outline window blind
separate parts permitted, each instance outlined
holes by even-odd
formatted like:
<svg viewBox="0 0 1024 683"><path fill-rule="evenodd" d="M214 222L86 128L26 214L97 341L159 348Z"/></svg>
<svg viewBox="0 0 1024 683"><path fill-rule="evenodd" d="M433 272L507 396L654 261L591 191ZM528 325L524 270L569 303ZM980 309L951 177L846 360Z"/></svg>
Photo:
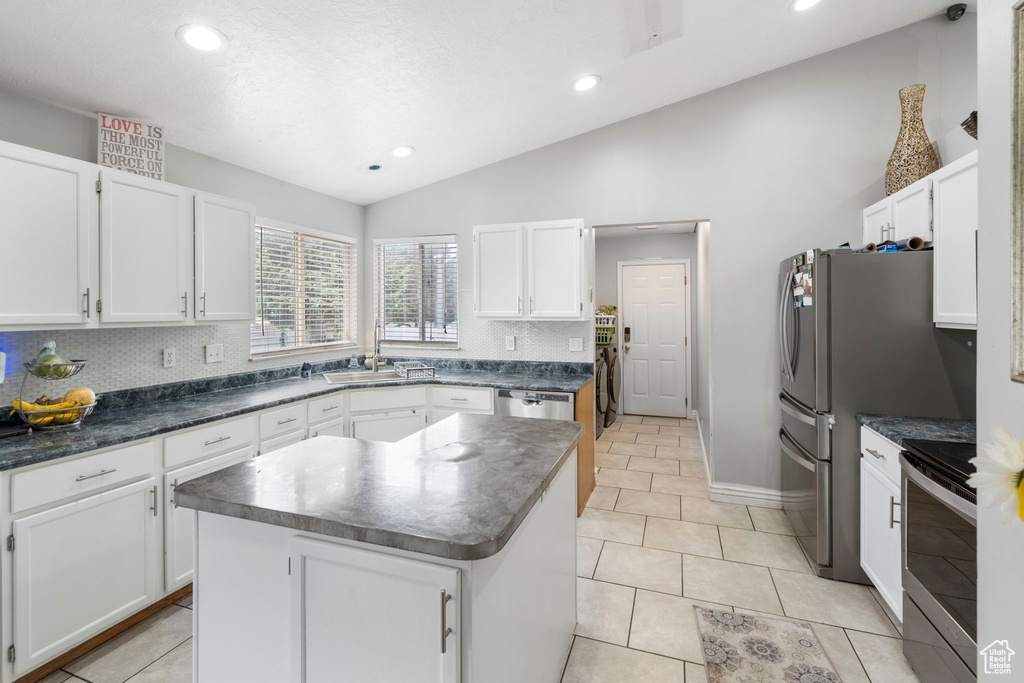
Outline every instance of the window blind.
<svg viewBox="0 0 1024 683"><path fill-rule="evenodd" d="M251 326L250 345L252 354L282 351L327 345L352 343L356 336L357 284L356 275L356 245L349 242L257 225L256 230L257 318Z"/></svg>
<svg viewBox="0 0 1024 683"><path fill-rule="evenodd" d="M402 344L457 345L457 244L454 236L415 239L375 241L375 283L376 315L383 327L383 340Z"/></svg>

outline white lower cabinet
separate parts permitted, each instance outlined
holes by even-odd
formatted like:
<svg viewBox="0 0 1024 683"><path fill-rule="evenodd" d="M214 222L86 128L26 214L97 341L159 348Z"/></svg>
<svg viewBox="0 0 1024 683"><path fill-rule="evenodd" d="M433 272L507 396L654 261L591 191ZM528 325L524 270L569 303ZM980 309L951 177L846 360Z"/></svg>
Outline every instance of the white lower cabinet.
<svg viewBox="0 0 1024 683"><path fill-rule="evenodd" d="M351 418L351 433L353 438L382 442L397 442L423 429L427 423L425 409L355 416Z"/></svg>
<svg viewBox="0 0 1024 683"><path fill-rule="evenodd" d="M15 650L14 675L18 676L33 669L147 606L158 598L159 487L155 478L150 478L13 521L13 588L13 643Z"/></svg>
<svg viewBox="0 0 1024 683"><path fill-rule="evenodd" d="M446 418L457 414L461 411L434 408L432 411L431 425L441 421Z"/></svg>
<svg viewBox="0 0 1024 683"><path fill-rule="evenodd" d="M174 490L177 486L195 478L250 459L255 456L255 447L247 446L202 462L169 472L164 475L164 497L165 505L164 528L164 589L169 592L181 587L192 581L194 558L194 511L176 507L174 500Z"/></svg>
<svg viewBox="0 0 1024 683"><path fill-rule="evenodd" d="M257 455L265 455L276 450L301 442L306 438L306 431L302 430L263 440L259 443L259 449Z"/></svg>
<svg viewBox="0 0 1024 683"><path fill-rule="evenodd" d="M416 681L420 683L454 683L458 680L461 631L458 621L461 608L459 569L307 538L297 537L291 543L292 644L293 681L307 683L334 680L342 670L347 681Z"/></svg>
<svg viewBox="0 0 1024 683"><path fill-rule="evenodd" d="M309 437L312 438L319 436L326 436L345 437L345 421L343 417L341 417L309 427Z"/></svg>
<svg viewBox="0 0 1024 683"><path fill-rule="evenodd" d="M901 530L900 526L901 502L900 488L878 468L862 456L860 463L860 548L861 566L897 618L902 620Z"/></svg>

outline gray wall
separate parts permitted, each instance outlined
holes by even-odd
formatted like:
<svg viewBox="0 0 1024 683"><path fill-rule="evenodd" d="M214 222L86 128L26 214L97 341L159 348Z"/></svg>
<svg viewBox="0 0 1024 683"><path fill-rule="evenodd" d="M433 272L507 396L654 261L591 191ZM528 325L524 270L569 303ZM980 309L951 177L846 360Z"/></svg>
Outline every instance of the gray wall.
<svg viewBox="0 0 1024 683"><path fill-rule="evenodd" d="M1018 442L1024 439L1024 385L1009 380L1011 327L1011 264L1009 256L1012 246L1011 213L1011 50L1014 0L982 0L979 12L979 54L980 168L979 253L978 288L979 294L978 365L978 443L992 443L992 428L1005 428ZM1020 520L1004 521L998 510L981 508L979 512L979 648L983 648L996 639L1006 639L1018 653L1011 663L1018 679L1024 669L1024 622L1019 618L1024 601L1020 578L1024 559L1024 524ZM1010 676L981 676L979 680L1007 680Z"/></svg>
<svg viewBox="0 0 1024 683"><path fill-rule="evenodd" d="M696 238L695 234L671 235L640 235L629 237L601 237L601 229L598 227L595 254L595 305L617 305L618 287L618 270L617 265L620 261L662 258L667 259L691 259L691 278L696 278ZM695 301L694 294L691 303L691 312Z"/></svg>
<svg viewBox="0 0 1024 683"><path fill-rule="evenodd" d="M696 235L696 266L695 270L696 290L695 318L696 352L696 360L694 364L695 386L694 408L697 412L705 451L709 454L713 453L712 442L713 427L712 406L712 357L710 340L712 327L710 289L710 269L709 265L711 233L711 224L707 222L698 223ZM712 457L709 467L714 471L714 461Z"/></svg>
<svg viewBox="0 0 1024 683"><path fill-rule="evenodd" d="M472 224L583 217L592 225L664 221L677 216L708 216L715 230L709 257L711 305L716 313L709 342L715 353L713 394L715 481L778 490L780 463L772 435L779 419L774 399L778 374L773 304L777 264L788 255L817 246L828 247L859 239L861 209L884 197L883 172L900 124L898 89L917 82L929 85L925 106L926 126L946 160L969 152L976 143L959 129L959 123L976 105L976 16L971 14L955 24L936 17L739 83L368 206L366 210L366 240L381 236L457 232L463 240L460 275L470 276L472 265L465 248Z"/></svg>
<svg viewBox="0 0 1024 683"><path fill-rule="evenodd" d="M8 381L0 386L0 404L16 396L20 378L19 364L34 355L44 339L58 340L58 350L92 361L78 380L99 392L239 372L261 368L297 365L305 360L338 357L338 351L249 362L249 324L184 327L83 330L79 331L0 333L0 350L7 352ZM363 207L297 186L185 149L167 146L166 181L254 203L259 215L362 239ZM1 89L0 88L0 139L95 163L97 119ZM225 362L205 365L203 347L212 342L225 344ZM172 347L177 348L177 367L170 369L161 368L161 350Z"/></svg>

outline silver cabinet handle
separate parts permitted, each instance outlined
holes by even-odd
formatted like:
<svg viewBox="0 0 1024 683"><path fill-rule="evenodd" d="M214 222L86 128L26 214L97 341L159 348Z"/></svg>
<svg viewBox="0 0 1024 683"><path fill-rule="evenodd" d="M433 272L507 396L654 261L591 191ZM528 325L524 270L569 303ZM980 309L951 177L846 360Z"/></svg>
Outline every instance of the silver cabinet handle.
<svg viewBox="0 0 1024 683"><path fill-rule="evenodd" d="M530 298L530 313L533 313L534 311L534 303L532 295Z"/></svg>
<svg viewBox="0 0 1024 683"><path fill-rule="evenodd" d="M322 412L326 412L334 410L339 408L341 406L339 405L334 405L332 406L326 407L322 409Z"/></svg>
<svg viewBox="0 0 1024 683"><path fill-rule="evenodd" d="M184 305L182 312L183 317L187 317L188 301L188 294L186 290L182 298Z"/></svg>
<svg viewBox="0 0 1024 683"><path fill-rule="evenodd" d="M80 476L76 478L76 482L79 482L99 477L116 472L116 468L112 469L104 470L94 474Z"/></svg>
<svg viewBox="0 0 1024 683"><path fill-rule="evenodd" d="M877 451L873 449L868 448L867 447L866 452L878 459L886 459L884 455L881 454Z"/></svg>
<svg viewBox="0 0 1024 683"><path fill-rule="evenodd" d="M282 420L280 420L276 423L279 425L287 424L292 422L297 421L298 418L293 417L288 419Z"/></svg>
<svg viewBox="0 0 1024 683"><path fill-rule="evenodd" d="M205 290L202 294L201 298L202 302L202 309L201 313L203 317L206 317L206 302L207 296Z"/></svg>
<svg viewBox="0 0 1024 683"><path fill-rule="evenodd" d="M452 600L452 596L448 594L445 589L441 589L441 653L445 655L446 651L447 637L452 633L452 629L447 626L447 603Z"/></svg>
<svg viewBox="0 0 1024 683"><path fill-rule="evenodd" d="M83 312L87 314L87 319L91 318L91 304L90 306L91 298L91 288L87 288L86 292L84 293L85 305Z"/></svg>
<svg viewBox="0 0 1024 683"><path fill-rule="evenodd" d="M158 506L157 508L158 500L158 487L154 485L151 490L153 497L153 503L150 509L152 512L154 517L158 515Z"/></svg>
<svg viewBox="0 0 1024 683"><path fill-rule="evenodd" d="M175 479L170 485L171 490L173 491L178 486L179 480ZM169 502L173 505L175 509L178 507L173 498L171 498Z"/></svg>
<svg viewBox="0 0 1024 683"><path fill-rule="evenodd" d="M464 402L468 401L468 398L462 397L450 397L449 401L457 401Z"/></svg>
<svg viewBox="0 0 1024 683"><path fill-rule="evenodd" d="M231 438L230 436L224 436L219 438L205 441L204 444L208 446L225 441Z"/></svg>
<svg viewBox="0 0 1024 683"><path fill-rule="evenodd" d="M522 312L522 299L521 294L518 298L518 301L517 312L521 314Z"/></svg>
<svg viewBox="0 0 1024 683"><path fill-rule="evenodd" d="M894 508L900 506L900 504L895 503L893 496L890 496L890 511L889 528L893 529L895 524L899 524L900 520L895 518L894 512Z"/></svg>

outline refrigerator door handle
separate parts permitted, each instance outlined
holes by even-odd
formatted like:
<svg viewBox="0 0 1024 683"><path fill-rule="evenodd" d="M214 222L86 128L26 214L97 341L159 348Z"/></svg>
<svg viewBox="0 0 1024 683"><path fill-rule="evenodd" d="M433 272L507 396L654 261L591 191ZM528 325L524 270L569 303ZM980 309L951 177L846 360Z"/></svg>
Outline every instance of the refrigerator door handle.
<svg viewBox="0 0 1024 683"><path fill-rule="evenodd" d="M816 511L817 521L816 546L817 564L830 567L832 561L831 546L831 479L830 475L831 463L815 459L813 455L807 452L786 433L785 429L781 429L779 433L781 446L784 452L796 463L815 474L816 480Z"/></svg>
<svg viewBox="0 0 1024 683"><path fill-rule="evenodd" d="M779 397L781 410L799 421L812 426L817 426L817 419L816 414L804 411L783 393L780 393Z"/></svg>
<svg viewBox="0 0 1024 683"><path fill-rule="evenodd" d="M795 374L792 364L788 341L788 336L786 332L786 306L788 297L787 295L791 290L793 279L793 273L789 272L781 293L779 309L779 328L781 360L784 370L789 381L791 382L795 381Z"/></svg>
<svg viewBox="0 0 1024 683"><path fill-rule="evenodd" d="M796 463L814 473L817 468L817 462L815 458L801 447L788 435L784 429L780 429L779 435L781 446L784 452Z"/></svg>

